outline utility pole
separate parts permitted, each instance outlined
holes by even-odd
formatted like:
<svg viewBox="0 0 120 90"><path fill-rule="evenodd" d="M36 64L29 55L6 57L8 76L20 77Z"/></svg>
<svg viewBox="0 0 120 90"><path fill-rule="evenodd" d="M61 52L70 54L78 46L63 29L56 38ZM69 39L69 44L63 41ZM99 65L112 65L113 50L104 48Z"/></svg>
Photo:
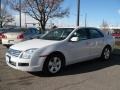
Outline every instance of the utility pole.
<svg viewBox="0 0 120 90"><path fill-rule="evenodd" d="M85 27L87 27L87 12L85 15Z"/></svg>
<svg viewBox="0 0 120 90"><path fill-rule="evenodd" d="M0 28L2 28L2 4L1 0L0 1Z"/></svg>
<svg viewBox="0 0 120 90"><path fill-rule="evenodd" d="M19 0L19 9L20 9L19 14L20 24L20 28L21 26L21 0Z"/></svg>
<svg viewBox="0 0 120 90"><path fill-rule="evenodd" d="M26 18L27 20L26 15L26 11L25 13L25 26L27 29L27 21Z"/></svg>
<svg viewBox="0 0 120 90"><path fill-rule="evenodd" d="M78 0L77 3L78 4L77 9L77 26L79 26L80 16L80 0Z"/></svg>

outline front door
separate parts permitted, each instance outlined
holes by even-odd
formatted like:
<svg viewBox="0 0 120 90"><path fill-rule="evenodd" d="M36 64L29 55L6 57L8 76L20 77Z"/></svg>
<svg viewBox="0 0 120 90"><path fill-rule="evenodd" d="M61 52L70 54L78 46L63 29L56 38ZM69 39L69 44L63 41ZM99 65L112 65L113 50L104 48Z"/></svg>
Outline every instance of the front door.
<svg viewBox="0 0 120 90"><path fill-rule="evenodd" d="M75 31L71 37L69 42L68 42L67 46L67 50L69 55L70 61L70 63L74 63L83 61L88 59L90 55L90 49L89 44L90 46L89 42L90 43L88 39L88 34L87 29L80 29L76 31ZM74 37L78 37L78 40L76 41L71 41L71 39Z"/></svg>

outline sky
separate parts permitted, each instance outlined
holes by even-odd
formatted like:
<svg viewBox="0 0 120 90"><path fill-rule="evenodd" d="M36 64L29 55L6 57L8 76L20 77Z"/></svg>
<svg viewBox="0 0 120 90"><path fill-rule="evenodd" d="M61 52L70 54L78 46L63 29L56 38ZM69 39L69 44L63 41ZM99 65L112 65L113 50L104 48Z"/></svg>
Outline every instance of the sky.
<svg viewBox="0 0 120 90"><path fill-rule="evenodd" d="M120 26L120 0L80 0L80 25L82 26L86 25L84 24L85 22L85 14L87 14L87 26L98 27L102 24L103 20L107 22L108 24L112 26L112 25L115 26ZM58 26L74 26L76 25L77 15L77 0L64 0L62 7L65 8L69 8L70 12L70 13L69 17L66 17L62 19L55 19L49 20L48 24L51 23L53 23ZM14 18L15 16L15 21L18 26L19 23L19 14L17 13L13 13ZM33 22L37 22L28 16L27 17L27 22L30 22L28 23L35 21ZM22 19L23 23L22 23L24 26L24 20L25 16L26 15L22 14Z"/></svg>
<svg viewBox="0 0 120 90"><path fill-rule="evenodd" d="M87 14L87 25L90 26L95 26L97 27L101 25L103 21L103 20L107 22L108 24L113 25L115 26L120 25L120 0L80 0L81 4L80 2L80 18L81 26L84 26L85 20L85 14ZM65 23L67 24L76 25L76 21L77 9L77 0L65 0L64 5L65 6L69 7L70 9L70 14L69 18L65 18Z"/></svg>

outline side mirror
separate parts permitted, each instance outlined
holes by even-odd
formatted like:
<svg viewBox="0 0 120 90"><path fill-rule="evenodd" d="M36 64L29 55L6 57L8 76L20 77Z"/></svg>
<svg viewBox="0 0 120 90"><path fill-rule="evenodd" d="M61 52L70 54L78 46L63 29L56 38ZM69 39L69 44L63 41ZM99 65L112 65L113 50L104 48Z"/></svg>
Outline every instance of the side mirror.
<svg viewBox="0 0 120 90"><path fill-rule="evenodd" d="M79 41L79 37L73 37L69 40L72 42L76 42Z"/></svg>

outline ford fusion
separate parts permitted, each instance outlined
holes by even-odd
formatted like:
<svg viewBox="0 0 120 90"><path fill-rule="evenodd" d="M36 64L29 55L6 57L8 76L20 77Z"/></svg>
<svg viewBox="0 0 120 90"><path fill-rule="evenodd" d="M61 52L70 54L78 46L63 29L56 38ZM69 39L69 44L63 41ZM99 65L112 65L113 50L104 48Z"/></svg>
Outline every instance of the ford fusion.
<svg viewBox="0 0 120 90"><path fill-rule="evenodd" d="M111 53L113 49L114 44L114 40L112 36L110 34L108 35L104 33L100 30L96 28L89 27L87 28L75 28L77 29L69 28L61 28L55 29L50 31L44 35L39 39L35 39L22 42L12 46L9 48L6 54L6 61L9 66L15 69L17 69L23 71L33 72L38 71L42 71L48 74L55 74L59 72L65 66L76 63L94 59L95 58L102 58L99 60L109 60L110 58Z"/></svg>

